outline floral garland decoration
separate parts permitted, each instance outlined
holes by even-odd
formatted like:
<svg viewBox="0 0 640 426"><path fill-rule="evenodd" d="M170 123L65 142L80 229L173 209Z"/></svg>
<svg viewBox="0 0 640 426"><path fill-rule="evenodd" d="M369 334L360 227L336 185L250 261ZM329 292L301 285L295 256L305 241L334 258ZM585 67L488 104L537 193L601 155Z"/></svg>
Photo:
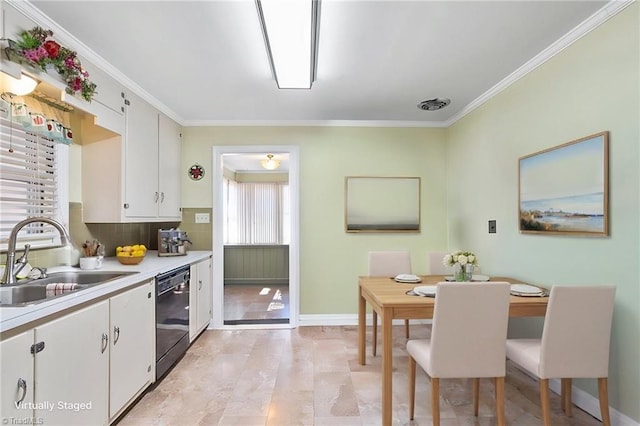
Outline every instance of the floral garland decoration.
<svg viewBox="0 0 640 426"><path fill-rule="evenodd" d="M23 61L46 72L47 66L51 65L62 77L67 84L66 92L73 95L80 91L82 98L89 102L91 101L96 89L96 84L89 81L89 73L83 69L75 51L62 46L52 39L53 32L37 26L32 29L23 31L18 41L9 40L9 46L7 52L10 59L19 62Z"/></svg>

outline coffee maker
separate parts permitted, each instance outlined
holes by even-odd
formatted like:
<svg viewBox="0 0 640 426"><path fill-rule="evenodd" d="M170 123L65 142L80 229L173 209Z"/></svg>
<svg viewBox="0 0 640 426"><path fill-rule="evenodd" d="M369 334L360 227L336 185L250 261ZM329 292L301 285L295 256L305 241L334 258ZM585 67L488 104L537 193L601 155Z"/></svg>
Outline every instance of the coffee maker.
<svg viewBox="0 0 640 426"><path fill-rule="evenodd" d="M188 237L186 232L178 229L170 228L172 229L158 229L158 256L175 256L186 255L191 242Z"/></svg>

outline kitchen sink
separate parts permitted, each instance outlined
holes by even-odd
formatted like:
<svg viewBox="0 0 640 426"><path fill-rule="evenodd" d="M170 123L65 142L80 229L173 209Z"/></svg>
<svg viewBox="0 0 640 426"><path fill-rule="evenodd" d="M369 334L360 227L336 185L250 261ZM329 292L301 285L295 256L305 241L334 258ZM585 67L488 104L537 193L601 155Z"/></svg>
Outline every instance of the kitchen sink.
<svg viewBox="0 0 640 426"><path fill-rule="evenodd" d="M46 278L36 279L26 281L22 281L14 285L0 287L0 306L12 306L14 307L35 304L94 287L136 272L106 272L98 271L84 272L68 271L68 272L49 273ZM47 284L61 284L57 290L50 288L47 292Z"/></svg>

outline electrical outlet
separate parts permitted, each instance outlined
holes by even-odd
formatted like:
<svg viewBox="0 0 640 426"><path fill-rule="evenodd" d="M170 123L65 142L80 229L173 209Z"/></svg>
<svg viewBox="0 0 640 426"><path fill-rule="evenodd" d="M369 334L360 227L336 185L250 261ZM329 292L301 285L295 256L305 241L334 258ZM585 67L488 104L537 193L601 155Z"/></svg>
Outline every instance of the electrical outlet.
<svg viewBox="0 0 640 426"><path fill-rule="evenodd" d="M489 220L488 223L488 232L491 233L496 233L496 220Z"/></svg>
<svg viewBox="0 0 640 426"><path fill-rule="evenodd" d="M209 223L210 221L209 213L196 213L195 216L195 223L199 224L200 223Z"/></svg>

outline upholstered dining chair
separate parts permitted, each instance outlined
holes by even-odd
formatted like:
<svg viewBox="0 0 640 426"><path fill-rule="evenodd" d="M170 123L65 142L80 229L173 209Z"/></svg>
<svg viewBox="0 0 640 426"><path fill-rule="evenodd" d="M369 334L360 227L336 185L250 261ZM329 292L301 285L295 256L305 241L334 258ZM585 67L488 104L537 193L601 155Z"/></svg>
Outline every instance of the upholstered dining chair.
<svg viewBox="0 0 640 426"><path fill-rule="evenodd" d="M394 277L400 274L412 274L410 251L370 251L368 254L368 276L375 276ZM377 331L378 317L375 309L373 312L373 356L376 356L377 348ZM409 321L405 319L405 335L409 339Z"/></svg>
<svg viewBox="0 0 640 426"><path fill-rule="evenodd" d="M431 398L433 425L440 426L439 394L439 384L441 378L472 378L474 416L478 416L479 378L494 378L497 425L505 425L504 405L505 345L507 334L510 292L510 284L505 282L471 283L446 283L442 282L437 284L435 305L430 339L416 339L407 341L407 350L409 354L409 395L410 420L414 418L415 402L416 363L427 373L431 380Z"/></svg>
<svg viewBox="0 0 640 426"><path fill-rule="evenodd" d="M443 264L443 260L447 252L428 252L429 266L429 273L432 275L446 275L452 273L452 268L448 267Z"/></svg>
<svg viewBox="0 0 640 426"><path fill-rule="evenodd" d="M549 379L561 379L561 406L567 416L571 416L572 402L571 398L572 378L598 378L599 400L603 425L610 426L607 378L608 374L610 338L615 292L615 286L552 286L543 326L541 339L508 339L506 345L506 354L508 359L539 378L539 384L543 421L544 426L551 426L548 386Z"/></svg>

